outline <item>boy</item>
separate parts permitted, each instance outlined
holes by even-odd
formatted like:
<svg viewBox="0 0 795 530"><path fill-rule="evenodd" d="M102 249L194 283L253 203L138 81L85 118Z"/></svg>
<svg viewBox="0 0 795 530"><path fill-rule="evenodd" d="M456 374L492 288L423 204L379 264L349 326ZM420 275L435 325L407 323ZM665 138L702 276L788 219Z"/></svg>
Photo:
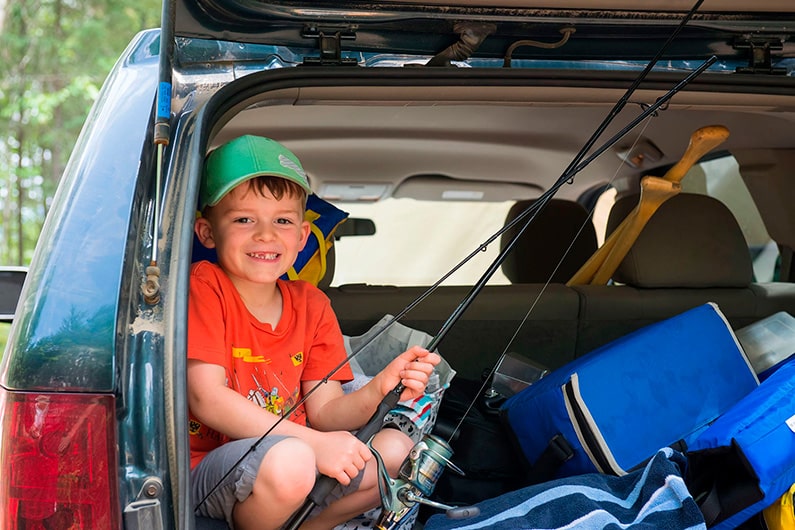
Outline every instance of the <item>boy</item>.
<svg viewBox="0 0 795 530"><path fill-rule="evenodd" d="M342 492L301 528L326 530L380 504L374 461L368 448L348 431L361 427L371 416L383 397L401 381L407 388L400 399L410 399L421 395L439 356L416 346L401 354L361 390L344 395L340 383L353 378L347 365L318 387L288 419L279 423L255 450L246 455L253 443L305 394L346 358L341 331L325 294L307 282L279 280L292 265L311 231L303 216L307 194L312 193L297 157L276 141L260 137L242 136L214 150L207 158L200 196L201 217L196 220L195 232L203 246L216 249L219 263L199 262L192 267L190 282L187 371L193 499L198 504L244 454L246 458L198 508L201 515L225 519L234 530L279 528L301 506L313 486L318 472L338 480ZM372 440L393 476L413 445L410 439L397 429L382 429Z"/></svg>

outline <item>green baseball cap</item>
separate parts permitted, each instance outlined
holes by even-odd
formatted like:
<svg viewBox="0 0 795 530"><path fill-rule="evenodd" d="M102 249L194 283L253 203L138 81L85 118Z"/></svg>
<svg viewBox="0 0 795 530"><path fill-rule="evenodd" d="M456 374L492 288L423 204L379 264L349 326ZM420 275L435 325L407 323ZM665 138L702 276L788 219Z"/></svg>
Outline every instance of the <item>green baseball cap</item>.
<svg viewBox="0 0 795 530"><path fill-rule="evenodd" d="M244 135L227 142L211 152L206 160L200 194L199 210L215 205L230 191L238 185L253 178L261 176L273 176L285 178L301 186L308 194L312 193L306 174L297 156L277 141L263 137L251 135Z"/></svg>

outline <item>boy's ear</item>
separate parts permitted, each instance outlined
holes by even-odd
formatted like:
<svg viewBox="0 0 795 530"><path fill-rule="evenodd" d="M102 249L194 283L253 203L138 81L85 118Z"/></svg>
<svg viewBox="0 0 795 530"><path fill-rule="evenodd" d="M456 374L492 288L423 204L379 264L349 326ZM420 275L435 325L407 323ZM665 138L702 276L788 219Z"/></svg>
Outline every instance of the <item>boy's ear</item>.
<svg viewBox="0 0 795 530"><path fill-rule="evenodd" d="M311 231L310 223L306 220L302 222L301 229L302 230L301 235L301 239L299 245L300 245L299 252L304 248L308 240L309 235Z"/></svg>
<svg viewBox="0 0 795 530"><path fill-rule="evenodd" d="M212 228L209 222L206 218L200 217L196 219L194 226L194 230L201 244L207 248L214 248L216 247L212 233Z"/></svg>

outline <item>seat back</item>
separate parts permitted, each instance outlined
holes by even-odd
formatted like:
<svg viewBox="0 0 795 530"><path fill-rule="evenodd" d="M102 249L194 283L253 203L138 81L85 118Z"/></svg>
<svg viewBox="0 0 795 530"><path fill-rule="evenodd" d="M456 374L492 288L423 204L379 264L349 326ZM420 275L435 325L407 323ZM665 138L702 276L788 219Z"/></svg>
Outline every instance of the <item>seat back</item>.
<svg viewBox="0 0 795 530"><path fill-rule="evenodd" d="M663 203L649 221L614 274L613 279L618 285L596 286L574 286L581 299L577 355L583 354L646 325L670 317L707 302L716 302L735 330L769 314L776 302L765 300L765 291L754 288L752 260L742 231L733 215L723 203L706 195L681 193ZM607 231L611 232L634 207L638 198L634 196L619 200L609 215Z"/></svg>
<svg viewBox="0 0 795 530"><path fill-rule="evenodd" d="M502 265L502 270L511 283L565 283L585 262L597 248L597 241L595 228L586 209L577 202L560 199L551 199L527 227ZM512 221L530 206L535 200L519 201L511 207L506 219L506 224ZM501 249L505 248L509 242L521 228L524 223L520 222L501 236Z"/></svg>
<svg viewBox="0 0 795 530"><path fill-rule="evenodd" d="M730 210L720 201L712 197L699 194L681 193L664 202L651 218L612 277L616 282L641 288L677 288L746 287L753 282L753 265L746 241L739 225ZM637 203L638 195L621 198L611 210L607 225L608 234L612 232Z"/></svg>

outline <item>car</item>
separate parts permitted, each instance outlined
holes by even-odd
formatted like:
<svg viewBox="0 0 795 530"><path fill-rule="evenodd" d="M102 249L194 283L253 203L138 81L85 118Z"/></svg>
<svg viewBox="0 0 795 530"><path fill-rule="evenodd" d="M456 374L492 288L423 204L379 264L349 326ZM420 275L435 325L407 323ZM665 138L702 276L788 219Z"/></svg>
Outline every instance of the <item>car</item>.
<svg viewBox="0 0 795 530"><path fill-rule="evenodd" d="M362 336L386 315L400 316L400 323L428 334L459 380L485 384L508 353L549 371L637 329L706 302L716 302L735 331L781 312L795 315L795 221L793 217L795 142L795 4L784 0L728 1L680 2L562 1L550 2L417 2L170 0L164 3L163 27L138 33L108 76L73 151L31 261L0 370L1 528L188 529L212 523L195 519L190 500L185 350L189 267L195 258L192 232L203 162L208 151L240 134L274 137L299 155L317 197L345 212L348 218L335 233L322 283L346 336ZM573 279L594 255L604 280ZM596 246L625 249L611 259Z"/></svg>

